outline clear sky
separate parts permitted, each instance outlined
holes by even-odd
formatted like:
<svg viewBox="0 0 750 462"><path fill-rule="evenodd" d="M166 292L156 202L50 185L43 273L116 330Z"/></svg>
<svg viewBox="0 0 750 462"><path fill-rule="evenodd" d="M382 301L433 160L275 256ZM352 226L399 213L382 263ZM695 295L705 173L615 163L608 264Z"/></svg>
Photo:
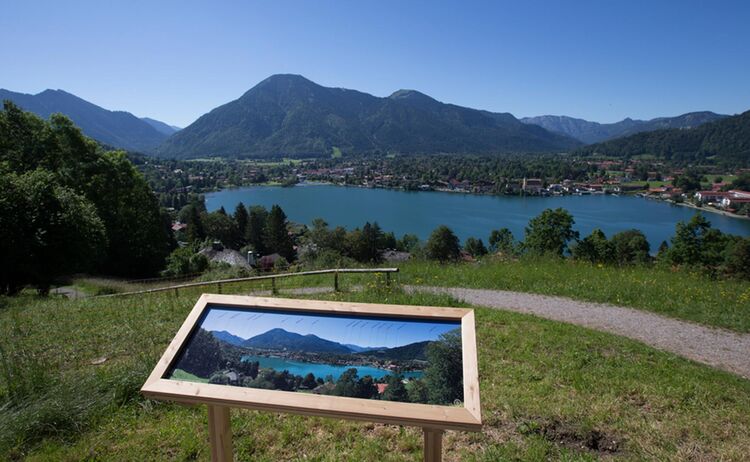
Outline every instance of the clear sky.
<svg viewBox="0 0 750 462"><path fill-rule="evenodd" d="M459 323L445 322L440 323L396 320L363 317L321 316L302 314L281 314L269 312L220 309L219 307L210 309L200 327L210 331L226 331L234 335L247 339L275 328L279 328L303 335L312 334L324 339L344 344L352 344L364 347L395 347L428 340L436 340L441 334L460 327Z"/></svg>
<svg viewBox="0 0 750 462"><path fill-rule="evenodd" d="M735 113L750 109L750 1L647 0L449 1L210 1L4 1L0 10L0 87L32 94L48 88L63 89L109 109L121 109L183 127L213 108L234 99L272 73L297 73L326 86L353 88L383 97L400 88L417 89L445 102L523 116L560 113L607 123L627 117L648 118L700 110Z"/></svg>

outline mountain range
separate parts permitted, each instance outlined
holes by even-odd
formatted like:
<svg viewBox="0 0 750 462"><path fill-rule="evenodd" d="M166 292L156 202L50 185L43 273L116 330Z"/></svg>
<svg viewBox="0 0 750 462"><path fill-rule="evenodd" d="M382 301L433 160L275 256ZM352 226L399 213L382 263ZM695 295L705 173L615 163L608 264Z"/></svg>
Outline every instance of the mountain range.
<svg viewBox="0 0 750 462"><path fill-rule="evenodd" d="M565 151L581 145L579 141L534 125L524 124L508 113L494 113L443 103L415 90L399 90L387 97L379 97L349 89L323 87L301 76L284 74L271 76L250 89L238 99L216 108L172 136L156 151L159 156L174 158L214 157L254 157L328 155L336 148L346 153L463 153L486 154L513 152Z"/></svg>
<svg viewBox="0 0 750 462"><path fill-rule="evenodd" d="M166 139L170 134L174 133L174 129L166 124L152 119L140 119L129 112L119 111L112 111L105 109L62 90L46 90L35 95L14 92L0 88L0 101L10 100L23 109L32 112L45 119L54 113L61 113L67 116L88 136L106 145L131 151L150 153ZM173 133L168 133L168 127Z"/></svg>
<svg viewBox="0 0 750 462"><path fill-rule="evenodd" d="M549 115L521 118L521 122L540 126L550 131L569 136L587 144L596 143L637 133L673 128L677 129L694 128L703 124L721 119L728 116L707 111L686 113L675 117L662 117L649 120L634 120L630 118L614 123L604 124L566 116L559 116Z"/></svg>
<svg viewBox="0 0 750 462"><path fill-rule="evenodd" d="M315 353L338 354L354 354L372 356L383 359L395 359L399 360L412 359L426 359L426 348L430 341L418 342L393 348L381 347L365 347L349 344L344 344L324 339L312 334L303 335L280 328L275 328L247 339L234 335L226 331L211 331L212 335L217 339L235 346L260 349L297 351Z"/></svg>
<svg viewBox="0 0 750 462"><path fill-rule="evenodd" d="M519 119L508 113L496 113L443 103L415 90L399 90L387 97L378 97L354 90L324 87L298 75L281 74L265 79L237 99L214 109L183 129L149 118L139 118L127 112L107 110L62 90L46 90L34 96L0 89L0 100L9 99L24 109L46 118L57 112L67 115L87 135L108 146L170 158L311 156L330 155L335 149L354 154L383 153L430 153L479 154L571 151L589 153L593 150L624 151L616 146L635 143L628 151L639 150L638 146L654 147L654 143L643 132L660 132L665 129L679 129L673 135L654 135L663 142L681 142L677 133L682 130L686 139L699 136L691 130L732 117L708 112L696 112L647 120L625 119L617 123L603 124L565 116L542 116ZM723 145L742 146L743 139L729 129L722 132ZM669 147L661 145L654 148L659 152L689 149L682 145ZM704 143L692 142L691 146L708 146ZM601 142L589 148L582 145Z"/></svg>

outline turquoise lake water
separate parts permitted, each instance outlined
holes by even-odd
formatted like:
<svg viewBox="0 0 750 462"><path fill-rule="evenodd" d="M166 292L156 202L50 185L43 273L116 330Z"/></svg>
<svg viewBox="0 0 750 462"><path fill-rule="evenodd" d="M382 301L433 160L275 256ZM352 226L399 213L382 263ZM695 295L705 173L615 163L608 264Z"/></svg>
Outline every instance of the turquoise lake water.
<svg viewBox="0 0 750 462"><path fill-rule="evenodd" d="M341 366L326 364L310 363L298 361L293 361L282 358L277 358L248 355L242 357L242 361L258 361L261 368L272 368L278 371L288 370L290 374L304 376L311 372L315 377L324 379L329 375L333 376L334 381L338 379L340 375L347 370L353 367L357 369L359 378L369 375L376 379L389 375L391 372L387 370L365 366ZM402 374L405 377L421 377L422 372L413 371Z"/></svg>
<svg viewBox="0 0 750 462"><path fill-rule="evenodd" d="M636 197L603 195L539 197L489 196L436 192L411 192L383 189L373 189L315 184L306 184L288 188L264 186L228 189L206 195L206 205L209 212L223 206L230 214L241 200L245 205L281 206L291 221L310 224L314 218L324 218L331 226L360 227L367 221L377 221L383 230L392 231L399 237L406 233L416 234L423 240L439 225L446 224L463 240L470 236L482 238L486 243L491 230L506 227L510 229L518 239L522 238L529 219L541 213L544 209L561 207L566 209L575 217L575 227L583 237L598 227L609 236L617 232L633 228L639 229L645 233L654 252L662 241L668 241L673 234L676 222L688 220L696 213L694 209ZM713 226L727 233L750 237L750 220L737 219L713 213L704 213Z"/></svg>

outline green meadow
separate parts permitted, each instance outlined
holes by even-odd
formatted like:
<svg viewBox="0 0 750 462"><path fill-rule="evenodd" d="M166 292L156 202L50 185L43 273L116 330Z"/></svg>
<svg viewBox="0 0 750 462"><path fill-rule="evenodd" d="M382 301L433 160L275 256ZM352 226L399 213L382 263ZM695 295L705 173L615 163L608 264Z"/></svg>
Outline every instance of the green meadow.
<svg viewBox="0 0 750 462"><path fill-rule="evenodd" d="M445 460L685 460L743 460L750 451L750 381L665 353L624 338L530 316L496 310L476 308L481 393L484 430L478 433L446 432L444 450ZM136 297L67 300L60 298L41 299L29 294L0 302L0 458L16 460L209 460L206 409L144 400L138 390L202 291L194 289ZM232 422L236 460L421 460L421 434L417 429L233 409ZM642 283L639 271L578 268L580 277L601 270L601 282L574 284L564 276L545 275L562 263L557 262L544 266L512 266L519 274L510 275L506 264L436 267L425 264L405 264L397 279L402 283L508 288L559 294L599 301L617 301L651 310L666 297L654 290L638 296L634 288ZM396 284L386 288L382 278L342 277L343 293L307 295L311 298L402 304L466 306L445 295L405 294ZM660 288L685 301L695 294L680 294L685 287L667 271L653 276L669 286ZM696 304L706 303L706 310L722 306L731 320L728 296L711 289ZM287 280L277 286L282 289L301 286L330 286L330 278ZM222 287L224 292L246 293L271 287L255 283ZM607 276L613 283L618 273L621 290L607 289ZM725 289L747 293L747 286L726 284ZM685 318L677 311L667 314Z"/></svg>

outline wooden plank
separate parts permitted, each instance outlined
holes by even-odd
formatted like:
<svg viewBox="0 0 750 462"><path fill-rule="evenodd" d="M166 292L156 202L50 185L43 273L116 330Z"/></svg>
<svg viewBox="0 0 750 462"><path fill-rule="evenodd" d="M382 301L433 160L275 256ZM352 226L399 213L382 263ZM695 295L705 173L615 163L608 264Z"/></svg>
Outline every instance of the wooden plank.
<svg viewBox="0 0 750 462"><path fill-rule="evenodd" d="M461 338L462 336L462 359L464 374L463 380L464 384L464 407L475 417L477 421L481 422L481 412L478 371L475 326L475 317L472 309L462 319Z"/></svg>
<svg viewBox="0 0 750 462"><path fill-rule="evenodd" d="M177 289L184 288L200 287L218 283L231 283L253 281L278 278L337 273L392 273L399 272L399 268L346 268L342 269L329 269L290 273L284 273L262 276L257 276L210 281L190 283L144 290L121 293L101 295L91 298L102 298L144 294L155 293L174 289L176 294Z"/></svg>
<svg viewBox="0 0 750 462"><path fill-rule="evenodd" d="M443 429L423 428L424 440L424 447L423 458L424 462L442 462L442 443Z"/></svg>
<svg viewBox="0 0 750 462"><path fill-rule="evenodd" d="M208 420L211 451L211 462L232 462L233 458L232 439L230 416L230 408L225 406L208 405Z"/></svg>

